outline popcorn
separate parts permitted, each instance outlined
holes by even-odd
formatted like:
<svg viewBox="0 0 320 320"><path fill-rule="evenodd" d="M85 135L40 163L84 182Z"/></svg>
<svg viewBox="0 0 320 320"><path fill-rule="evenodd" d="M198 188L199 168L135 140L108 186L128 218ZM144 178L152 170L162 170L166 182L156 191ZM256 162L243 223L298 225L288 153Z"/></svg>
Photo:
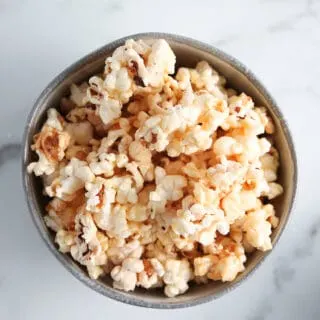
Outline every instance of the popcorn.
<svg viewBox="0 0 320 320"><path fill-rule="evenodd" d="M137 164L133 166L137 168L133 170L136 171L138 169L145 180L152 181L154 178L154 167L151 160L152 160L152 154L150 150L144 146L141 142L137 141L132 141L129 146L128 150L129 156L133 159L135 164ZM138 176L140 175L137 171L136 174Z"/></svg>
<svg viewBox="0 0 320 320"><path fill-rule="evenodd" d="M152 45L151 52L148 58L147 69L148 73L146 77L142 77L145 85L149 85L153 87L159 86L163 80L165 74L173 74L175 66L176 59L174 54L168 44L165 40L160 39Z"/></svg>
<svg viewBox="0 0 320 320"><path fill-rule="evenodd" d="M99 267L97 271L95 266L100 266L106 264L107 260L106 253L99 240L97 236L97 229L91 215L87 213L80 212L75 219L75 228L77 235L75 240L75 244L71 246L70 251L72 257L77 261L83 265L87 266L89 274L94 278L94 276L98 276L102 274L102 271Z"/></svg>
<svg viewBox="0 0 320 320"><path fill-rule="evenodd" d="M226 99L226 93L223 87L225 83L225 79L219 75L216 71L212 69L208 63L204 61L197 63L196 69L189 69L191 79L191 83L195 86L198 91L204 89L213 94L216 98Z"/></svg>
<svg viewBox="0 0 320 320"><path fill-rule="evenodd" d="M283 193L283 188L280 184L272 182L268 184L269 188L270 189L266 192L262 194L266 196L267 196L269 200L271 200L280 195Z"/></svg>
<svg viewBox="0 0 320 320"><path fill-rule="evenodd" d="M28 165L27 169L29 173L34 172L35 176L40 176L44 174L48 175L52 174L55 170L58 164L64 157L64 151L68 146L70 141L70 137L68 133L63 130L64 120L58 113L55 109L49 109L47 113L48 118L46 122L42 128L40 133L34 136L34 143L31 148L36 152L39 158L38 162L33 162Z"/></svg>
<svg viewBox="0 0 320 320"><path fill-rule="evenodd" d="M239 161L243 163L254 162L258 160L264 154L269 151L271 144L269 143L267 139L263 138L259 139L256 135L248 136L237 135L233 137L237 140L238 143L242 145L242 152L239 156Z"/></svg>
<svg viewBox="0 0 320 320"><path fill-rule="evenodd" d="M239 117L244 118L248 113L248 112L254 108L254 104L252 98L248 96L244 93L243 93L238 96L234 95L228 99L230 112L231 114L235 114Z"/></svg>
<svg viewBox="0 0 320 320"><path fill-rule="evenodd" d="M214 261L214 260L213 256L209 255L201 257L194 259L194 272L195 276L203 276L207 274L213 265Z"/></svg>
<svg viewBox="0 0 320 320"><path fill-rule="evenodd" d="M107 253L110 260L116 265L117 265L121 264L124 259L128 257L136 258L140 258L142 254L143 250L143 248L140 244L138 240L133 240L129 242L125 243L125 240L122 238L118 238L120 239L115 239L113 242L109 241L109 247Z"/></svg>
<svg viewBox="0 0 320 320"><path fill-rule="evenodd" d="M242 153L243 149L242 145L240 144L234 139L231 137L225 136L216 140L213 147L214 153L218 156L229 156L233 154L237 154Z"/></svg>
<svg viewBox="0 0 320 320"><path fill-rule="evenodd" d="M47 110L47 119L44 125L44 127L48 126L49 127L55 129L62 132L65 124L64 120L59 113L55 109L51 108Z"/></svg>
<svg viewBox="0 0 320 320"><path fill-rule="evenodd" d="M65 159L69 160L69 162L72 158L76 158L80 160L85 161L86 160L88 155L92 149L92 147L90 146L74 145L70 145L67 149L65 153Z"/></svg>
<svg viewBox="0 0 320 320"><path fill-rule="evenodd" d="M114 169L116 165L117 160L117 156L115 154L111 153L102 153L98 154L97 152L93 152L88 155L89 162L89 166L92 171L95 175L102 175L105 177L110 177L114 175ZM119 163L123 164L123 160Z"/></svg>
<svg viewBox="0 0 320 320"><path fill-rule="evenodd" d="M84 83L79 86L77 86L74 84L71 85L70 90L71 94L70 95L70 100L75 103L78 107L84 106L86 104L87 100L87 91L88 85L85 83Z"/></svg>
<svg viewBox="0 0 320 320"><path fill-rule="evenodd" d="M126 170L130 172L132 175L133 179L135 183L136 189L138 191L142 189L144 182L144 180L141 174L138 169L138 165L134 162L132 162L125 165Z"/></svg>
<svg viewBox="0 0 320 320"><path fill-rule="evenodd" d="M226 217L226 218L230 224L231 224L241 217L245 214L245 210L242 207L241 200L239 192L235 189L225 197L222 200L222 207L225 213Z"/></svg>
<svg viewBox="0 0 320 320"><path fill-rule="evenodd" d="M264 127L267 134L273 134L275 130L274 125L271 119L267 114L266 108L262 107L257 107L256 106L255 111L258 115L260 118L260 120Z"/></svg>
<svg viewBox="0 0 320 320"><path fill-rule="evenodd" d="M213 256L213 264L207 275L208 278L214 280L220 280L224 282L229 281L233 281L239 273L245 269L244 264L246 260L244 249L241 244L238 244L227 238L221 238L217 245L211 253Z"/></svg>
<svg viewBox="0 0 320 320"><path fill-rule="evenodd" d="M228 191L232 185L242 182L246 173L246 167L239 163L234 161L225 160L225 161L207 169L207 173L208 179L211 185L217 189L221 191Z"/></svg>
<svg viewBox="0 0 320 320"><path fill-rule="evenodd" d="M245 220L243 225L243 229L245 232L245 237L249 244L258 249L262 251L270 250L272 247L270 236L271 234L271 224L266 219L266 213L263 209L248 213Z"/></svg>
<svg viewBox="0 0 320 320"><path fill-rule="evenodd" d="M144 268L143 261L136 258L126 258L122 263L123 268L124 268L127 270L137 273L141 272Z"/></svg>
<svg viewBox="0 0 320 320"><path fill-rule="evenodd" d="M272 182L276 180L277 178L277 170L279 165L279 161L277 152L273 149L272 150L272 154L268 153L264 154L260 159L263 171L264 171L264 175L266 179L268 182Z"/></svg>
<svg viewBox="0 0 320 320"><path fill-rule="evenodd" d="M126 217L126 211L125 207L120 205L115 205L109 217L108 225L107 226L108 235L111 237L128 238L131 234Z"/></svg>
<svg viewBox="0 0 320 320"><path fill-rule="evenodd" d="M265 193L269 191L269 186L265 178L263 170L254 166L249 166L248 170L245 177L244 187L249 190L255 192L256 196L259 197Z"/></svg>
<svg viewBox="0 0 320 320"><path fill-rule="evenodd" d="M75 243L75 236L74 232L67 231L62 229L59 229L56 234L55 241L58 245L59 247L59 251L62 251L60 252L65 253L70 252L71 248Z"/></svg>
<svg viewBox="0 0 320 320"><path fill-rule="evenodd" d="M243 263L244 263L243 259L240 259L234 255L229 255L231 256L224 257L220 259L218 263L214 266L214 271L208 273L208 278L214 280L220 280L224 282L229 281L233 281L239 273L243 271L245 268Z"/></svg>
<svg viewBox="0 0 320 320"><path fill-rule="evenodd" d="M166 284L165 289L165 294L169 297L173 297L180 294L184 293L188 288L188 282L192 279L193 275L189 262L186 260L178 260L168 259L165 264L165 272L163 278L164 283Z"/></svg>
<svg viewBox="0 0 320 320"><path fill-rule="evenodd" d="M149 197L151 205L153 208L153 213L158 212L160 213L164 211L165 204L168 200L172 201L176 201L183 197L183 189L187 184L185 177L177 175L166 176L165 170L160 167L156 167L155 170L156 187L155 191L151 192Z"/></svg>
<svg viewBox="0 0 320 320"><path fill-rule="evenodd" d="M129 149L129 154L132 159L138 162L150 163L151 161L152 155L149 149L142 145L142 143L138 141L134 141L130 144Z"/></svg>
<svg viewBox="0 0 320 320"><path fill-rule="evenodd" d="M89 121L83 121L85 122L73 123L68 123L66 126L66 131L67 131L74 142L79 145L88 145L91 139L93 139L93 128Z"/></svg>
<svg viewBox="0 0 320 320"><path fill-rule="evenodd" d="M137 277L136 273L128 270L123 267L119 266L115 266L112 270L110 274L113 280L114 280L113 285L114 288L125 291L133 291L135 288L137 281Z"/></svg>
<svg viewBox="0 0 320 320"><path fill-rule="evenodd" d="M60 175L55 179L53 181L51 185L45 188L45 192L50 196L53 197L55 196L61 199L66 199L82 188L83 188L86 182L90 182L94 180L94 175L90 169L85 161L81 161L76 158L72 158L68 164L60 169Z"/></svg>
<svg viewBox="0 0 320 320"><path fill-rule="evenodd" d="M101 104L98 113L99 111L99 115L104 124L108 124L110 123L121 116L121 110L122 106L117 100L109 99L105 101L104 100Z"/></svg>
<svg viewBox="0 0 320 320"><path fill-rule="evenodd" d="M84 196L80 192L76 192L71 200L65 201L58 198L55 198L49 202L49 203L46 207L47 214L44 218L46 225L53 230L57 232L58 230L63 229L69 231L74 230L75 222L75 217L83 205L85 201Z"/></svg>
<svg viewBox="0 0 320 320"><path fill-rule="evenodd" d="M205 61L199 62L195 68L175 68L175 55L166 41L161 39L156 41L128 40L105 59L105 69L84 83L71 86L69 96L62 99L60 106L63 117L54 109L48 109L47 119L40 132L35 135L32 148L40 159L28 165L28 171L42 177L45 194L51 198L46 207L45 224L55 232L55 240L61 253L70 253L73 259L87 268L89 277L96 279L105 275L111 275L114 288L130 292L137 287L163 288L165 296L174 297L187 291L191 282L201 285L210 281L232 281L245 269L246 254L255 250L265 251L272 248L271 233L280 224L274 206L268 202L286 191L278 182L279 155L268 135L274 133L275 127L265 107L256 107L251 97L226 87L226 81Z"/></svg>
<svg viewBox="0 0 320 320"><path fill-rule="evenodd" d="M128 220L133 221L143 221L147 220L149 215L147 207L138 203L134 205L133 205L129 211L127 217Z"/></svg>
<svg viewBox="0 0 320 320"><path fill-rule="evenodd" d="M143 287L147 289L162 286L162 282L161 278L162 278L165 272L164 268L160 261L155 258L151 258L153 259L145 259L143 260L144 270L138 274L138 285Z"/></svg>
<svg viewBox="0 0 320 320"><path fill-rule="evenodd" d="M206 174L205 170L204 169L200 169L192 162L190 162L183 166L181 170L182 170L184 174L191 178L198 179L204 178ZM180 167L181 169L181 165L180 163ZM166 171L168 171L167 169Z"/></svg>

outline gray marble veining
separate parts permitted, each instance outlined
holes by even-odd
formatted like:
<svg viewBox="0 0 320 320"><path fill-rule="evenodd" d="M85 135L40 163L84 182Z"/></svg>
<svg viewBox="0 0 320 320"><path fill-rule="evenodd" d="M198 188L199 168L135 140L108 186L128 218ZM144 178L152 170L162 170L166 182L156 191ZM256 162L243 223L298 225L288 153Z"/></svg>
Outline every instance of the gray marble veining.
<svg viewBox="0 0 320 320"><path fill-rule="evenodd" d="M0 146L0 169L6 162L10 161L15 158L18 158L20 154L21 150L21 144L17 143L9 143Z"/></svg>

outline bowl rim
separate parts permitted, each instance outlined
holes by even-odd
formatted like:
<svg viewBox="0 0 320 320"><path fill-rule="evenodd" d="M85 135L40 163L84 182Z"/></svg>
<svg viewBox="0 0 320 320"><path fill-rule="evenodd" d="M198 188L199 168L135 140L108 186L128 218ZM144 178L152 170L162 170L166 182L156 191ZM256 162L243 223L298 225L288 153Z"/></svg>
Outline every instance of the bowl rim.
<svg viewBox="0 0 320 320"><path fill-rule="evenodd" d="M109 298L128 304L142 307L164 309L171 309L195 306L204 303L217 299L240 285L245 280L254 273L266 258L273 251L281 236L287 224L295 202L298 174L296 153L292 137L287 123L280 109L272 96L256 76L240 61L216 47L188 37L169 33L155 32L133 34L117 39L91 52L78 60L66 68L53 79L45 88L38 97L29 113L25 127L22 140L22 177L24 194L31 217L41 237L51 252L70 273L88 287ZM50 93L70 74L87 63L101 57L104 52L114 49L121 45L127 40L132 38L135 39L160 39L171 40L175 42L190 46L215 56L224 62L228 64L246 76L250 82L254 84L256 88L272 107L277 117L280 118L286 140L289 146L293 163L293 187L291 201L282 227L273 243L273 250L265 252L263 255L246 275L236 282L231 282L228 287L223 289L219 292L181 302L170 301L169 297L167 302L154 302L146 301L142 298L132 295L128 296L125 292L119 291L115 291L110 288L104 286L80 272L71 264L65 258L65 254L58 251L48 233L43 227L43 219L41 213L37 209L33 201L29 196L28 175L26 168L26 160L30 147L28 142L32 120L36 113L38 108Z"/></svg>

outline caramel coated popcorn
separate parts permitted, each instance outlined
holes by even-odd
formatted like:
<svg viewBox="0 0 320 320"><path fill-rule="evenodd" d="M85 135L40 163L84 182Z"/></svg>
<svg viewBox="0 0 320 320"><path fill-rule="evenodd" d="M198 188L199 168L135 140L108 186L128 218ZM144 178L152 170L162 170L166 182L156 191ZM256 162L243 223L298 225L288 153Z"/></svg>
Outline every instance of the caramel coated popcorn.
<svg viewBox="0 0 320 320"><path fill-rule="evenodd" d="M51 198L46 207L45 224L57 234L55 240L61 252L70 254L74 260L86 267L91 279L110 274L115 288L126 291L134 290L138 286L145 288L163 287L165 295L172 297L187 292L190 282L205 283L210 280L232 281L245 269L246 255L255 250L265 251L272 249L271 234L278 222L274 208L269 201L282 194L284 188L276 182L280 156L269 138L274 132L274 126L265 108L255 106L251 97L226 87L226 81L205 61L199 62L194 68L175 68L175 55L165 40L157 40L150 45L141 40L129 40L106 59L104 71L79 85L72 84L69 96L62 99L60 109L48 109L46 121L40 132L35 135L32 147L39 160L29 164L27 171L43 178L44 193Z"/></svg>

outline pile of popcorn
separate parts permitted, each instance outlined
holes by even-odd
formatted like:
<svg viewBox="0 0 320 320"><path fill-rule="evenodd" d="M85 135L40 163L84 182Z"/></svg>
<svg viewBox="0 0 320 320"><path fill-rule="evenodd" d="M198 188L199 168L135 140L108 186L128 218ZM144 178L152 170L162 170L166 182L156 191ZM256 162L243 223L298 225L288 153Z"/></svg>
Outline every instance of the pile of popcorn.
<svg viewBox="0 0 320 320"><path fill-rule="evenodd" d="M190 282L205 283L210 280L232 281L245 267L246 255L256 249L266 251L272 248L270 236L278 222L273 205L268 201L282 194L283 188L276 182L279 156L270 139L274 131L274 126L264 107L255 107L252 99L244 93L238 95L235 90L225 88L226 81L205 61L199 62L195 69L179 68L175 74L175 55L165 40L157 40L150 45L143 41L129 40L106 59L104 71L78 86L72 84L70 96L62 99L59 112L55 109L48 109L47 119L40 132L34 136L33 150L38 156L38 160L29 164L28 171L42 177L45 195L51 198L46 208L45 224L56 233L55 240L61 252L70 253L74 260L87 268L90 277L94 279L107 275L111 276L115 288L127 291L134 290L136 286L146 288L164 287L164 293L170 298L186 292Z"/></svg>

